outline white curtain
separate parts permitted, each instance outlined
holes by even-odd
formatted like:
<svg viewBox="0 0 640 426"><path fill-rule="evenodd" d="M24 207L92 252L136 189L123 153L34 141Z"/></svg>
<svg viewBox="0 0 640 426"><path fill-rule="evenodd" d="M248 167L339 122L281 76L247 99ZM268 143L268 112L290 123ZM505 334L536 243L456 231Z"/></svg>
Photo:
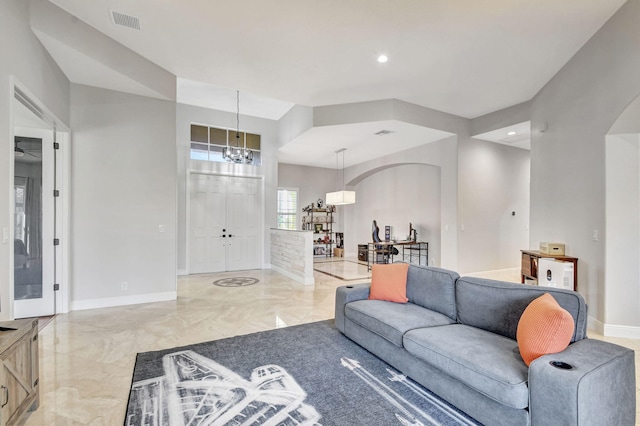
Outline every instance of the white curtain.
<svg viewBox="0 0 640 426"><path fill-rule="evenodd" d="M26 240L29 257L33 259L42 257L42 219L41 198L42 194L41 187L41 180L37 180L32 177L26 177L25 221L26 225Z"/></svg>

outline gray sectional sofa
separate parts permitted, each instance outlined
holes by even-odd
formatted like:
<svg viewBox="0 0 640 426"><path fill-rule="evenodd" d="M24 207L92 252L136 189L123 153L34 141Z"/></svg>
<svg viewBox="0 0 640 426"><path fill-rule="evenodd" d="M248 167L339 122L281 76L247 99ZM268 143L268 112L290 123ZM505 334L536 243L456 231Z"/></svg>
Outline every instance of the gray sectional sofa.
<svg viewBox="0 0 640 426"><path fill-rule="evenodd" d="M368 299L369 284L341 286L336 291L335 326L349 338L485 425L533 425L538 426L561 425L635 425L636 397L634 351L624 347L586 338L587 308L581 294L571 291L459 276L456 272L435 268L410 265L407 278L407 297L410 301L405 304ZM530 302L545 292L551 293L561 306L574 317L575 331L569 347L563 352L541 356L527 367L520 356L516 335L518 320Z"/></svg>

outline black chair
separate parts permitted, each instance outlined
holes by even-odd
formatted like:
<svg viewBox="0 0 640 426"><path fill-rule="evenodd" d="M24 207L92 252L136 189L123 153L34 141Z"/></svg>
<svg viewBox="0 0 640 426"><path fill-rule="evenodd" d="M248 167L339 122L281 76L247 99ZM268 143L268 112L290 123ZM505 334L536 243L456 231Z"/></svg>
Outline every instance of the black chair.
<svg viewBox="0 0 640 426"><path fill-rule="evenodd" d="M374 259L372 259L372 263L389 263L393 261L393 256L399 253L397 249L392 245L374 245L373 256L374 254ZM373 220L372 227L372 238L374 243L381 243L382 241L379 236L379 229L376 220Z"/></svg>

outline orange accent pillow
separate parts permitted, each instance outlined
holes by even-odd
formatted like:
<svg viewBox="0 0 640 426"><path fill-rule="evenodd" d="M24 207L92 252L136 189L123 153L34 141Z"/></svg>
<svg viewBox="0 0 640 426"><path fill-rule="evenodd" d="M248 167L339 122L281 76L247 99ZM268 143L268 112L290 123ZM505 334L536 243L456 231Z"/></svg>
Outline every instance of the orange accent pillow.
<svg viewBox="0 0 640 426"><path fill-rule="evenodd" d="M560 352L568 347L574 332L574 320L570 313L561 307L551 294L546 293L531 302L524 311L518 323L516 336L521 356L528 367L536 359L543 355Z"/></svg>
<svg viewBox="0 0 640 426"><path fill-rule="evenodd" d="M372 264L372 277L369 298L371 300L382 300L400 303L405 303L409 301L406 295L406 283L409 264L403 263L396 263L392 264Z"/></svg>

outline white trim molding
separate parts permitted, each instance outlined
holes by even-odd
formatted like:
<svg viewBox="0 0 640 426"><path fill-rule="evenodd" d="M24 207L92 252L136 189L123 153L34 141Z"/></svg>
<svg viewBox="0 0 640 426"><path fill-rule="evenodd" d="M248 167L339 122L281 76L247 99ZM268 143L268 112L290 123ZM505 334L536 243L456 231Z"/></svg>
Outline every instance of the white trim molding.
<svg viewBox="0 0 640 426"><path fill-rule="evenodd" d="M607 337L629 338L636 339L640 339L640 327L608 324L604 324L604 331L603 335Z"/></svg>
<svg viewBox="0 0 640 426"><path fill-rule="evenodd" d="M143 294L119 297L112 297L74 301L71 302L71 311L94 309L130 305L177 300L177 291L169 291L171 292L166 292Z"/></svg>
<svg viewBox="0 0 640 426"><path fill-rule="evenodd" d="M628 338L635 339L640 339L640 327L632 326L609 324L604 323L590 316L588 318L588 328L596 331L606 337Z"/></svg>

